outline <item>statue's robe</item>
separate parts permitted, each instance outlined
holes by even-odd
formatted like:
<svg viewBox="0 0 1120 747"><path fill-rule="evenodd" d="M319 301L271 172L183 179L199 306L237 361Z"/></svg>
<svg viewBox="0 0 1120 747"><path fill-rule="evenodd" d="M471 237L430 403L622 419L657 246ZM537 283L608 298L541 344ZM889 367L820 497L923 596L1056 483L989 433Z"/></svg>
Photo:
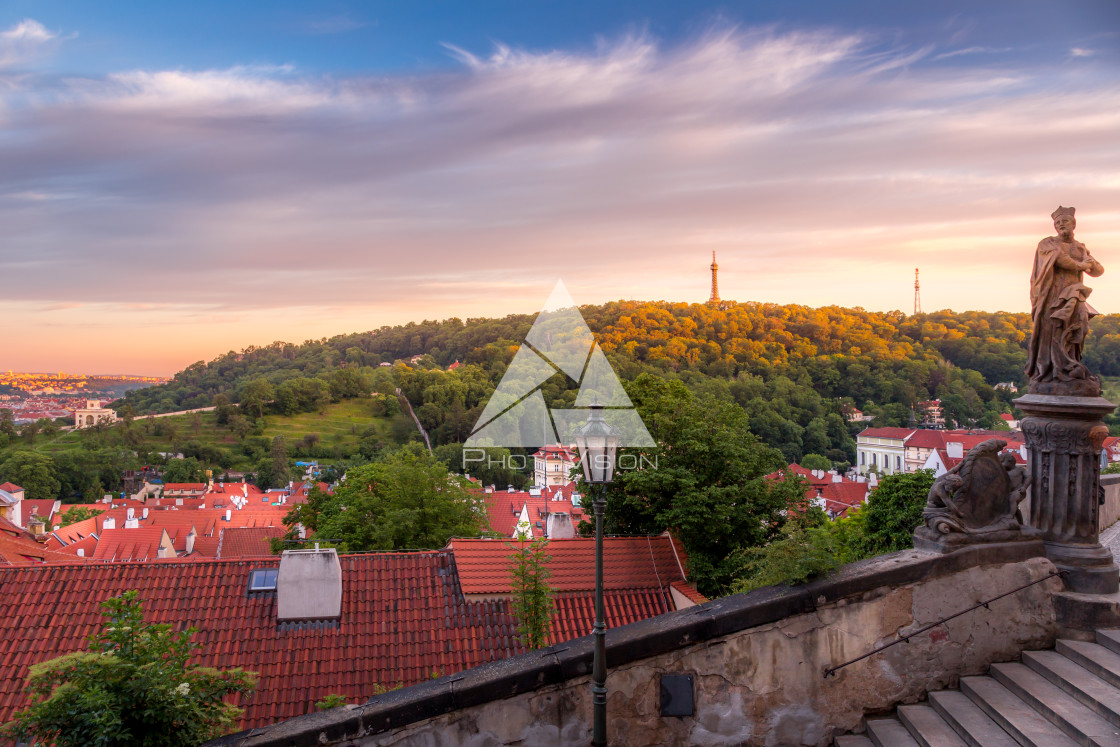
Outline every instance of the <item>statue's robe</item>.
<svg viewBox="0 0 1120 747"><path fill-rule="evenodd" d="M1057 237L1047 237L1040 242L1037 249L1031 281L1031 295L1033 330L1029 348L1026 372L1031 382L1068 381L1074 379L1091 379L1091 375L1081 362L1082 350L1090 319L1099 313L1086 302L1091 290L1082 283L1082 271L1060 267L1059 258L1066 257L1078 261L1084 261L1090 256L1081 242L1064 243Z"/></svg>

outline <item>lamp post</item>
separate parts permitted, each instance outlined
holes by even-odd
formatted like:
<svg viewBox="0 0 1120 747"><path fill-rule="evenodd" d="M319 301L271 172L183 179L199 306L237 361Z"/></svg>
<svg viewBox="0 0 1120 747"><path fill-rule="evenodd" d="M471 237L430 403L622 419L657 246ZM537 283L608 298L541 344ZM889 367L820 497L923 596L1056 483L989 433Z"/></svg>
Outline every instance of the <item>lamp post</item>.
<svg viewBox="0 0 1120 747"><path fill-rule="evenodd" d="M605 621L603 594L603 517L605 505L605 487L612 479L619 438L615 430L603 420L602 405L591 405L591 414L589 420L575 432L575 438L586 483L600 488L593 500L596 538L596 570L593 672L593 733L592 746L597 747L607 747L606 708Z"/></svg>

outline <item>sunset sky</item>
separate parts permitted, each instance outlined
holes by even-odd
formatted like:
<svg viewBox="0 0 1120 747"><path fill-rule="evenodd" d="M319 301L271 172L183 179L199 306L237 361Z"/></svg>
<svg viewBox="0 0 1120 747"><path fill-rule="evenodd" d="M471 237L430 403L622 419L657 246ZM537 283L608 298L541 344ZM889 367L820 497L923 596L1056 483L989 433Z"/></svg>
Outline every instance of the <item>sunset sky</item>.
<svg viewBox="0 0 1120 747"><path fill-rule="evenodd" d="M1026 310L1033 247L1052 230L1049 215L1059 204L1077 206L1078 236L1107 269L1092 285L1094 306L1105 313L1120 312L1120 2L983 2L737 2L291 2L94 3L4 0L0 16L0 369L166 375L232 349L361 331L414 320L536 312L560 278L579 304L626 298L702 302L708 298L711 251L717 251L724 299L912 310L914 267L921 267L923 309Z"/></svg>

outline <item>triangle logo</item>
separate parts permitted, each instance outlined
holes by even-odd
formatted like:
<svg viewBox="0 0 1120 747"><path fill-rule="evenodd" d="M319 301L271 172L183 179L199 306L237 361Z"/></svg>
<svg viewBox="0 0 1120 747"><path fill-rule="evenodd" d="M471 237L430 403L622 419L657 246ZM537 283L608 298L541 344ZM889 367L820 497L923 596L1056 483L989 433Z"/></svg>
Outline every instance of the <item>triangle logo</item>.
<svg viewBox="0 0 1120 747"><path fill-rule="evenodd" d="M537 448L550 444L573 444L575 431L589 420L592 405L603 405L603 419L619 433L619 447L651 447L656 445L563 283L558 281L481 415L465 445L471 447L514 447ZM540 387L556 373L562 373L580 386L573 409L549 409Z"/></svg>

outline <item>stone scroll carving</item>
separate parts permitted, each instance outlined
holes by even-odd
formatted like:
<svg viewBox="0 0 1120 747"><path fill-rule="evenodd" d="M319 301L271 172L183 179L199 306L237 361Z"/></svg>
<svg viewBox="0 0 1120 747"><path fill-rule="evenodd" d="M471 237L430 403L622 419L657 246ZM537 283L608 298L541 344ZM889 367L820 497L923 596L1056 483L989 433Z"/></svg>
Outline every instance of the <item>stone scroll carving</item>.
<svg viewBox="0 0 1120 747"><path fill-rule="evenodd" d="M1026 469L1017 465L1013 454L1000 454L1008 442L998 439L989 439L971 449L960 463L936 480L929 493L923 515L924 524L915 530L915 547L946 552L968 544L1015 541L1033 538L1034 532L1024 527L1017 507L1026 496L1031 480Z"/></svg>

